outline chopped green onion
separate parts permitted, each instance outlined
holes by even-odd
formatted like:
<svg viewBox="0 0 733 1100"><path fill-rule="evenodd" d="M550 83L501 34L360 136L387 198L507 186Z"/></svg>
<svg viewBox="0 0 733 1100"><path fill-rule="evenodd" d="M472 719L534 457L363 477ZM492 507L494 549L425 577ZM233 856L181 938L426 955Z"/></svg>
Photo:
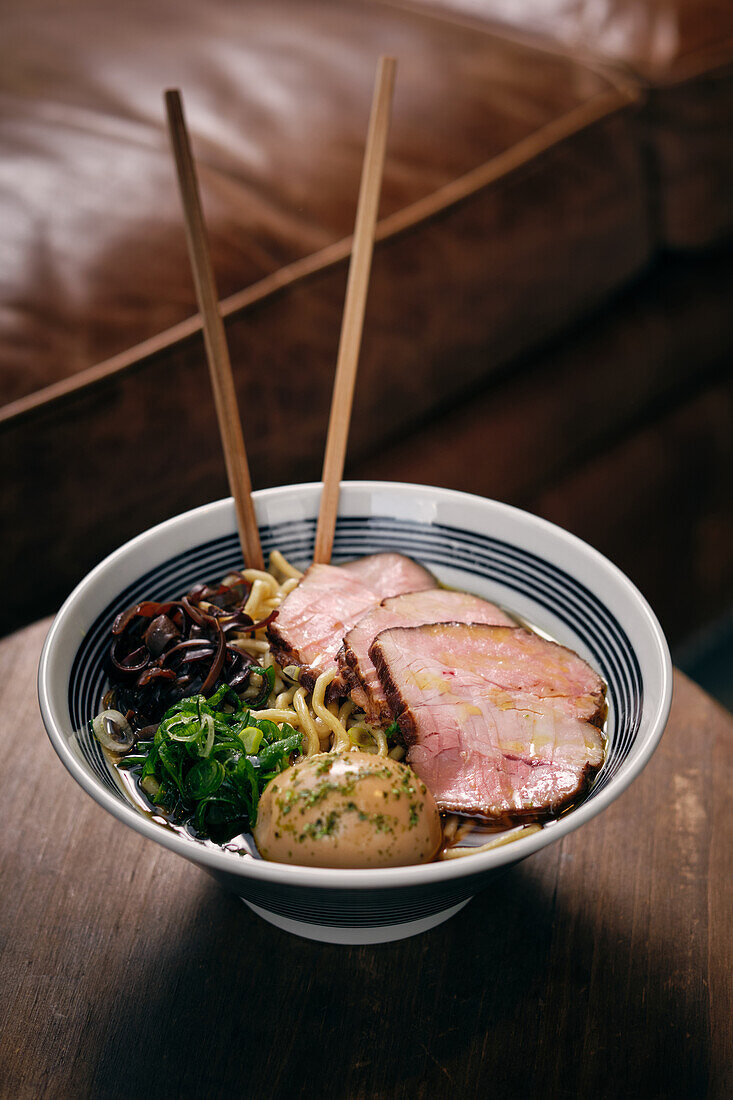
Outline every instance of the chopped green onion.
<svg viewBox="0 0 733 1100"><path fill-rule="evenodd" d="M256 718L256 703L244 705L232 690L224 685L208 700L202 694L186 698L173 705L163 717L152 741L141 742L127 766L139 776L141 787L154 804L180 822L190 821L198 834L226 840L255 824L260 796L268 782L288 766L293 755L302 751L302 735L286 722L280 726L269 720ZM262 669L263 683L262 702L269 696L274 680L274 669Z"/></svg>
<svg viewBox="0 0 733 1100"><path fill-rule="evenodd" d="M215 735L215 727L213 718L210 714L202 715L202 726L205 726L206 732L206 739L203 747L199 746L199 754L203 757L208 757L211 752L214 743Z"/></svg>
<svg viewBox="0 0 733 1100"><path fill-rule="evenodd" d="M195 742L201 738L201 725L194 719L184 716L177 722L171 722L168 731L168 736L173 740L184 743L189 742ZM185 732L178 732L179 729Z"/></svg>
<svg viewBox="0 0 733 1100"><path fill-rule="evenodd" d="M388 742L393 739L400 733L400 729L399 725L397 721L393 721L391 724L386 727L385 731L385 735Z"/></svg>
<svg viewBox="0 0 733 1100"><path fill-rule="evenodd" d="M156 797L160 788L160 784L156 778L151 774L142 779L140 785L144 792L152 799Z"/></svg>
<svg viewBox="0 0 733 1100"><path fill-rule="evenodd" d="M147 758L147 754L129 754L121 759L117 762L117 767L130 767L143 765Z"/></svg>
<svg viewBox="0 0 733 1100"><path fill-rule="evenodd" d="M221 785L226 773L223 765L215 759L204 759L195 764L187 773L185 784L186 795L190 798L196 800L206 798L215 792Z"/></svg>
<svg viewBox="0 0 733 1100"><path fill-rule="evenodd" d="M250 725L240 732L239 737L242 742L246 753L251 755L256 754L264 736L264 731L256 726Z"/></svg>

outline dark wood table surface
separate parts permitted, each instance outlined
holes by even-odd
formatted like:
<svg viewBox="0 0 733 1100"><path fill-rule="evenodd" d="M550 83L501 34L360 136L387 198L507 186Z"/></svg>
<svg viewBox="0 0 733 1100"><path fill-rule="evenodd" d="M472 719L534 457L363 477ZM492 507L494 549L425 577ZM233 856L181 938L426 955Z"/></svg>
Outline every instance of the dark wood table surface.
<svg viewBox="0 0 733 1100"><path fill-rule="evenodd" d="M35 671L48 620L0 642L0 745L2 826L0 852L0 1092L3 1097L319 1097L332 1098L503 1097L731 1097L733 946L731 911L733 719L685 677L677 675L672 716L660 747L641 778L598 819L512 870L447 923L421 937L375 947L336 947L293 938L263 922L194 866L122 826L79 789L55 756L42 727L36 699Z"/></svg>

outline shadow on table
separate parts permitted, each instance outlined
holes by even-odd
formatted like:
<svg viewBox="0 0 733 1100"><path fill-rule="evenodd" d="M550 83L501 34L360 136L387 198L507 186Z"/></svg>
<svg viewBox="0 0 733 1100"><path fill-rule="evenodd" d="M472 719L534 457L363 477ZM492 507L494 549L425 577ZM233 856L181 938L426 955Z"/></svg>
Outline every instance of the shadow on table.
<svg viewBox="0 0 733 1100"><path fill-rule="evenodd" d="M139 960L130 960L128 988L116 991L110 1031L98 1058L93 1095L101 1097L321 1097L325 1098L527 1096L691 1097L705 1095L708 1057L688 1016L694 997L663 978L656 955L662 945L631 949L630 930L606 919L603 934L556 899L546 866L541 879L530 861L510 871L450 921L424 936L380 946L347 948L313 943L284 934L251 914L238 899L203 880L190 923L169 951L153 939Z"/></svg>

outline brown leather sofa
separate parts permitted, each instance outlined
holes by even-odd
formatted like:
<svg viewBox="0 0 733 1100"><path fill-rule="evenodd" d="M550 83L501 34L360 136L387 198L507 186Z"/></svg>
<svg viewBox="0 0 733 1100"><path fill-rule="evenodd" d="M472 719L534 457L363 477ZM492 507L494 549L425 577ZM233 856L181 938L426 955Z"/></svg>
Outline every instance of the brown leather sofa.
<svg viewBox="0 0 733 1100"><path fill-rule="evenodd" d="M182 86L195 149L255 486L319 477L367 115L377 54L397 55L399 72L350 447L348 475L422 481L467 489L525 506L581 534L624 567L653 603L673 640L706 620L731 598L731 410L733 167L733 8L710 0L512 3L508 0L422 0L411 4L312 0L120 0L111 7L81 0L54 7L32 0L5 16L0 48L0 147L2 151L0 444L4 631L54 608L85 571L120 542L162 518L227 493L164 121L162 89Z"/></svg>

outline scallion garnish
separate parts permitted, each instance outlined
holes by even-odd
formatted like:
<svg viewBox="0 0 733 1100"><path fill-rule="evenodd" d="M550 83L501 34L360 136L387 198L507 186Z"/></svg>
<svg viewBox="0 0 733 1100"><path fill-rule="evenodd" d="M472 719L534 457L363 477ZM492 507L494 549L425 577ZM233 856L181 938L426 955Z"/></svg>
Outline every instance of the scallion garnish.
<svg viewBox="0 0 733 1100"><path fill-rule="evenodd" d="M386 727L385 731L385 735L388 742L392 740L399 734L400 730L399 723L395 720Z"/></svg>
<svg viewBox="0 0 733 1100"><path fill-rule="evenodd" d="M201 694L184 699L170 707L163 717L152 741L138 743L136 754L125 761L127 766L137 771L144 791L156 791L150 800L178 822L190 821L198 834L222 840L251 829L256 821L259 798L267 783L289 765L292 755L301 751L302 734L286 723L280 727L266 719L258 720L251 707L261 705L258 699L246 706L228 685L223 685L208 700ZM269 670L263 670L264 687L270 688Z"/></svg>

